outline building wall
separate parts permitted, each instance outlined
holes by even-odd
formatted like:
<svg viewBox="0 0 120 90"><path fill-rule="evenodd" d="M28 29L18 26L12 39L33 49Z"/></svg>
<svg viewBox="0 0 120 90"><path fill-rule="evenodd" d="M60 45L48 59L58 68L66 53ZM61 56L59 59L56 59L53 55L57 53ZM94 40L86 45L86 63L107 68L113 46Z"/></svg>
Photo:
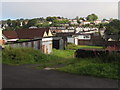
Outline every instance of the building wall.
<svg viewBox="0 0 120 90"><path fill-rule="evenodd" d="M48 36L46 32L45 31L43 37L47 37Z"/></svg>
<svg viewBox="0 0 120 90"><path fill-rule="evenodd" d="M75 41L74 37L67 37L67 43L75 43Z"/></svg>
<svg viewBox="0 0 120 90"><path fill-rule="evenodd" d="M75 45L78 45L78 37L75 37Z"/></svg>
<svg viewBox="0 0 120 90"><path fill-rule="evenodd" d="M17 47L28 47L36 49L41 51L42 53L49 54L52 52L52 38L44 38L42 39L34 40L19 42L21 43L13 43L9 44L10 46L14 48Z"/></svg>
<svg viewBox="0 0 120 90"><path fill-rule="evenodd" d="M53 36L50 30L49 29L48 36Z"/></svg>
<svg viewBox="0 0 120 90"><path fill-rule="evenodd" d="M78 45L78 37L67 37L67 43L75 43L73 44Z"/></svg>
<svg viewBox="0 0 120 90"><path fill-rule="evenodd" d="M52 38L43 38L42 41L42 52L48 54L50 54L52 51Z"/></svg>
<svg viewBox="0 0 120 90"><path fill-rule="evenodd" d="M78 39L78 45L92 45L92 42L89 40L82 40Z"/></svg>
<svg viewBox="0 0 120 90"><path fill-rule="evenodd" d="M2 36L2 29L0 27L0 45L4 44L3 43Z"/></svg>

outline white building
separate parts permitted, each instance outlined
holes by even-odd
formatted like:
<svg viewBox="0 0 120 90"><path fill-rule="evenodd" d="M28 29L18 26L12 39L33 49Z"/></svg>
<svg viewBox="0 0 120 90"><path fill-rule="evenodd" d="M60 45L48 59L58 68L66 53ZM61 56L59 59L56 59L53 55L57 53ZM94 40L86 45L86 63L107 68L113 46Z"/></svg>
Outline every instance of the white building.
<svg viewBox="0 0 120 90"><path fill-rule="evenodd" d="M84 25L89 24L91 23L88 21L83 21L83 23L82 21L80 25Z"/></svg>
<svg viewBox="0 0 120 90"><path fill-rule="evenodd" d="M99 20L94 21L95 24L99 24L103 21Z"/></svg>

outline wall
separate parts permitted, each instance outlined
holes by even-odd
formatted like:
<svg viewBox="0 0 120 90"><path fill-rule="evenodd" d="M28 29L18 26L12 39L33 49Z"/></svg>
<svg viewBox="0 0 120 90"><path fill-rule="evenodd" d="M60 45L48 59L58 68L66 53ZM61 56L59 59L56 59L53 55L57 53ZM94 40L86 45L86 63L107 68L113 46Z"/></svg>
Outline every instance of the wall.
<svg viewBox="0 0 120 90"><path fill-rule="evenodd" d="M44 38L40 39L33 40L27 41L25 41L17 43L14 43L8 44L12 47L28 47L33 48L37 50L40 50L42 53L49 54L52 52L52 38Z"/></svg>
<svg viewBox="0 0 120 90"><path fill-rule="evenodd" d="M78 39L78 45L92 45L92 42L89 40L82 40Z"/></svg>
<svg viewBox="0 0 120 90"><path fill-rule="evenodd" d="M67 37L67 43L70 42L71 43L75 43L73 44L78 45L78 37Z"/></svg>
<svg viewBox="0 0 120 90"><path fill-rule="evenodd" d="M48 54L50 54L52 51L52 38L42 38L42 52Z"/></svg>
<svg viewBox="0 0 120 90"><path fill-rule="evenodd" d="M67 43L75 43L75 41L74 37L67 37Z"/></svg>
<svg viewBox="0 0 120 90"><path fill-rule="evenodd" d="M75 37L75 45L78 45L78 37Z"/></svg>

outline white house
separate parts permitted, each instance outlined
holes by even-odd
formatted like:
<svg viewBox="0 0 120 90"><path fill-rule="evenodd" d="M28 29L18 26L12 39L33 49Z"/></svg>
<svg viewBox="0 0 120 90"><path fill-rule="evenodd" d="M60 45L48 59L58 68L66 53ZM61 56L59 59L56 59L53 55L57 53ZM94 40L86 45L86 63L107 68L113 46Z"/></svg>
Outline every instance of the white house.
<svg viewBox="0 0 120 90"><path fill-rule="evenodd" d="M95 24L99 24L103 21L99 20L94 21Z"/></svg>
<svg viewBox="0 0 120 90"><path fill-rule="evenodd" d="M83 23L82 21L80 25L84 25L89 24L91 23L88 21L83 21Z"/></svg>
<svg viewBox="0 0 120 90"><path fill-rule="evenodd" d="M78 45L78 37L67 37L67 42L70 43L75 43L73 44Z"/></svg>

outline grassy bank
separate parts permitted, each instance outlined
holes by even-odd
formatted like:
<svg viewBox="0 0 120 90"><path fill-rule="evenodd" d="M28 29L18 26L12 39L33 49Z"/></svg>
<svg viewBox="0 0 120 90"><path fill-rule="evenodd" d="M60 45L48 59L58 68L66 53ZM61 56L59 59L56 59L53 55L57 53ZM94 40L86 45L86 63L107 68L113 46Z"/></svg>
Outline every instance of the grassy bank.
<svg viewBox="0 0 120 90"><path fill-rule="evenodd" d="M47 67L55 66L60 65L62 64L63 66L56 69L56 70L65 72L74 74L85 75L92 76L103 77L116 79L120 79L118 71L119 70L120 60L120 55L115 53L111 53L110 55L104 57L98 58L83 58L85 59L79 58L74 58L74 50L59 50L53 49L53 52L50 54L49 55L43 54L38 50L35 50L31 48L12 48L8 47L4 49L2 53L3 56L2 57L3 64L17 65L26 64L40 64L40 66L36 68L41 69Z"/></svg>

